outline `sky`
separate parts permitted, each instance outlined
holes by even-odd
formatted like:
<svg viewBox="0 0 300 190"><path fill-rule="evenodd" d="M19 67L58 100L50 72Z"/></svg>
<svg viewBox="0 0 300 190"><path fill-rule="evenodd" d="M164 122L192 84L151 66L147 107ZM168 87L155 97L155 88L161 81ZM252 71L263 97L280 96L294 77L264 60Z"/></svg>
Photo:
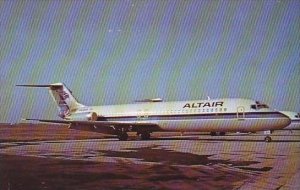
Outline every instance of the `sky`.
<svg viewBox="0 0 300 190"><path fill-rule="evenodd" d="M248 98L264 102L278 110L300 111L300 1L276 0L261 1L229 0L224 1L210 0L97 0L71 1L51 0L30 0L26 1L12 0L0 0L0 122L19 122L21 118L36 118L57 119L57 108L46 89L30 89L15 87L16 84L44 84L63 82L73 91L73 95L84 105L102 105L131 103L135 100L149 98L161 98L165 101L197 100L209 98Z"/></svg>

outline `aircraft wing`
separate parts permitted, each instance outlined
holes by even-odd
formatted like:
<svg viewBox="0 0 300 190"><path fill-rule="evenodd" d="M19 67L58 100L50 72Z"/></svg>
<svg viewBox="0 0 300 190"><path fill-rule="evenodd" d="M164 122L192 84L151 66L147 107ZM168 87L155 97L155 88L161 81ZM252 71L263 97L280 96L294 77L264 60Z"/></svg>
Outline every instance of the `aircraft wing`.
<svg viewBox="0 0 300 190"><path fill-rule="evenodd" d="M69 124L69 128L72 129L90 131L98 132L103 133L114 134L118 131L123 131L123 130L136 132L141 131L147 131L151 132L156 131L161 131L160 127L155 123L153 123L145 121L135 121L125 122L105 121L86 121L66 120L56 120L36 119L25 119L23 120L30 121L36 121L41 122L52 123Z"/></svg>

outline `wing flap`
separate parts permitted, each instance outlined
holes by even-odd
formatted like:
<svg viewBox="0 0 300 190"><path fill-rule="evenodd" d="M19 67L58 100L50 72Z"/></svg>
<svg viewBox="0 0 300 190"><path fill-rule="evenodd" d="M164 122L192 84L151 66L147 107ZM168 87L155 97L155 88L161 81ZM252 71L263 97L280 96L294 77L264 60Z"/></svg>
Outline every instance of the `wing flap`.
<svg viewBox="0 0 300 190"><path fill-rule="evenodd" d="M52 86L57 87L61 87L64 85L61 83L56 83L52 84L44 84L40 85L30 84L19 84L15 86L24 87L44 87L42 88L47 87L54 87Z"/></svg>
<svg viewBox="0 0 300 190"><path fill-rule="evenodd" d="M142 121L134 122L120 122L102 121L85 121L67 120L55 120L37 119L24 119L27 121L35 121L51 123L55 123L70 124L74 123L75 124L95 125L121 125L128 126L133 125L137 126L152 125L158 125L155 123L151 123Z"/></svg>

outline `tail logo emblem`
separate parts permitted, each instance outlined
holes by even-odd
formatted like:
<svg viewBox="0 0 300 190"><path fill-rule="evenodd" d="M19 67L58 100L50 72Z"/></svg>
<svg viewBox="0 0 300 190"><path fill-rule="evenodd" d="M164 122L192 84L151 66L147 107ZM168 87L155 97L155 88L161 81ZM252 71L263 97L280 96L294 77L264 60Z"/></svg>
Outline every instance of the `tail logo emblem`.
<svg viewBox="0 0 300 190"><path fill-rule="evenodd" d="M61 100L65 100L69 98L69 94L64 91L63 89L59 89L58 91L57 89L57 92Z"/></svg>
<svg viewBox="0 0 300 190"><path fill-rule="evenodd" d="M69 98L69 94L62 89L57 89L56 91L59 97L59 104L58 102L60 109L59 117L64 118L67 116L65 115L69 115L69 107L66 102L65 100Z"/></svg>

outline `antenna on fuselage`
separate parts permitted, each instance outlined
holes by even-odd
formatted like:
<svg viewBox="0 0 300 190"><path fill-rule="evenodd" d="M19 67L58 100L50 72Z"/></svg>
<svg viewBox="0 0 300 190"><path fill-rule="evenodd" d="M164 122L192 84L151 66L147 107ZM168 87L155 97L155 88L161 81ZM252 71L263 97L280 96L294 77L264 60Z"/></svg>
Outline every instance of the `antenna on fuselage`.
<svg viewBox="0 0 300 190"><path fill-rule="evenodd" d="M135 100L135 102L160 102L164 101L160 98L155 98L151 99L145 99L139 100Z"/></svg>

